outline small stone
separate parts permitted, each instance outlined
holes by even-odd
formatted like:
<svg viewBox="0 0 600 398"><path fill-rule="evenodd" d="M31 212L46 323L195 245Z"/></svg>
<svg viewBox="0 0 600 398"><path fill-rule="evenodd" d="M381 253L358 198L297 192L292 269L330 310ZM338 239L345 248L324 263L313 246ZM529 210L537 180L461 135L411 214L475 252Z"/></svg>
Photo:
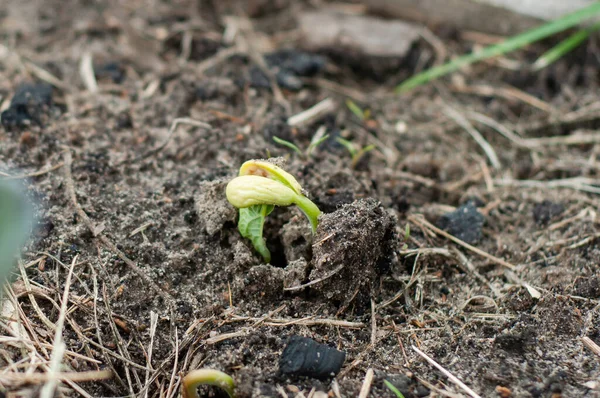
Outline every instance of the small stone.
<svg viewBox="0 0 600 398"><path fill-rule="evenodd" d="M546 225L554 218L560 215L564 210L564 206L560 203L555 203L548 200L544 200L534 206L533 213L533 217L537 225Z"/></svg>
<svg viewBox="0 0 600 398"><path fill-rule="evenodd" d="M289 340L279 360L279 370L281 374L289 375L306 376L321 379L332 377L338 374L345 360L346 353L324 344L318 343L310 338L294 335Z"/></svg>
<svg viewBox="0 0 600 398"><path fill-rule="evenodd" d="M482 229L485 219L483 215L478 212L473 202L469 201L454 211L446 214L440 217L437 222L438 227L447 231L452 235L465 242L471 244L477 243L482 238Z"/></svg>

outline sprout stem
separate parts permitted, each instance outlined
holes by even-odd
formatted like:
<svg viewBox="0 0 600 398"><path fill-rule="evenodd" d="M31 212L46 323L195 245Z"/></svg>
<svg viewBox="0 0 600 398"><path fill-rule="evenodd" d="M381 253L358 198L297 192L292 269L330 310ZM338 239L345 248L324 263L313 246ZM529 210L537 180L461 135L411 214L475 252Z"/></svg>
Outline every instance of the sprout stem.
<svg viewBox="0 0 600 398"><path fill-rule="evenodd" d="M321 213L319 209L311 200L306 197L302 195L297 195L295 200L295 204L299 207L306 216L310 222L312 228L312 232L315 233L317 228L318 222L318 218Z"/></svg>
<svg viewBox="0 0 600 398"><path fill-rule="evenodd" d="M183 398L199 398L197 391L198 387L202 385L211 385L216 386L224 390L228 394L230 398L235 398L234 389L235 391L235 383L232 377L225 373L214 369L198 369L190 372L182 379L182 394Z"/></svg>

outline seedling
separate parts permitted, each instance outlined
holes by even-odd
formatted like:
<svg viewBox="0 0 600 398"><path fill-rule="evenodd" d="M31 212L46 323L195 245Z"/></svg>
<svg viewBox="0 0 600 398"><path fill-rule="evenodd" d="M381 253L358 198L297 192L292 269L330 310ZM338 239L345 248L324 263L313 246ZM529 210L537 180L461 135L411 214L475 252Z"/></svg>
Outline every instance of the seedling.
<svg viewBox="0 0 600 398"><path fill-rule="evenodd" d="M394 393L397 398L405 398L405 397L392 383L387 380L384 380L384 383L388 389Z"/></svg>
<svg viewBox="0 0 600 398"><path fill-rule="evenodd" d="M359 149L356 149L355 145L350 141L340 137L336 137L336 141L342 145L347 149L350 154L352 158L352 168L355 168L364 155L370 151L376 148L376 146L372 144L366 146Z"/></svg>
<svg viewBox="0 0 600 398"><path fill-rule="evenodd" d="M284 206L297 205L307 217L311 225L313 233L317 230L318 217L321 213L317 206L303 194L301 186L292 175L270 162L257 160L251 160L246 162L240 167L239 176L230 181L226 189L226 195L229 202L239 209L238 229L243 237L250 239L254 247L262 256L267 263L272 259L263 236L263 228L265 219L273 210L275 206Z"/></svg>
<svg viewBox="0 0 600 398"><path fill-rule="evenodd" d="M346 100L346 105L353 114L363 122L369 119L371 115L371 111L368 109L363 110L363 109L358 106L355 102L349 99Z"/></svg>
<svg viewBox="0 0 600 398"><path fill-rule="evenodd" d="M280 138L275 136L273 137L273 141L279 144L287 147L291 149L298 154L301 158L305 159L309 158L314 150L329 137L329 133L322 136L321 137L318 133L312 138L311 142L304 152L298 146L291 142Z"/></svg>
<svg viewBox="0 0 600 398"><path fill-rule="evenodd" d="M530 44L573 27L587 20L600 15L600 2L592 2L590 5L560 18L507 39L500 43L487 47L482 50L457 58L445 64L432 68L426 70L408 79L396 87L396 92L400 93L405 92L433 80L453 72L473 63L502 55L524 47ZM573 39L576 43L579 36ZM565 53L561 50L559 50L560 55Z"/></svg>
<svg viewBox="0 0 600 398"><path fill-rule="evenodd" d="M228 394L230 398L235 398L235 383L232 377L225 373L214 369L200 369L189 372L182 380L182 394L183 398L200 398L197 391L198 387L205 385L209 385L216 386L224 390Z"/></svg>

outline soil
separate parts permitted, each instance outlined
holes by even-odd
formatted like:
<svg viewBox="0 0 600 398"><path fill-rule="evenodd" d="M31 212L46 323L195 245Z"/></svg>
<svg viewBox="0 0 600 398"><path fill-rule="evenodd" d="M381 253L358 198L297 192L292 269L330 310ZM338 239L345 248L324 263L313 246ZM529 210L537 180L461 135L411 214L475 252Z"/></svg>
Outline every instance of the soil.
<svg viewBox="0 0 600 398"><path fill-rule="evenodd" d="M16 338L0 345L0 391L18 396L36 396L42 383L23 376L47 371L64 291L69 288L68 311L62 335L66 344L62 370L70 373L111 369L112 378L62 383L58 396L127 397L177 397L181 378L190 369L205 367L226 371L235 379L239 397L358 396L368 369L374 369L370 397L394 397L382 382L389 380L407 397L457 396L467 394L411 348L417 347L482 396L549 397L599 397L600 358L581 343L586 336L600 345L600 248L597 217L600 163L598 96L600 56L597 37L544 71L528 73L526 66L560 37L499 60L480 64L403 95L392 94L395 84L442 59L426 40L416 43L406 57L378 70L375 61L347 52L302 53L302 41L295 34L298 13L334 5L316 1L213 2L136 0L99 2L50 0L42 3L7 0L0 3L0 102L3 113L0 131L0 171L23 182L36 206L37 228L26 248L2 312L2 334ZM277 208L266 220L265 235L274 260L267 265L236 229L236 211L227 201L223 190L245 160L269 157L285 157L286 166L324 213L315 237L298 208ZM345 363L337 377L321 379L279 373L278 360L291 336L303 336L345 352ZM475 36L438 26L431 29L449 55L472 50ZM469 119L498 155L500 167L493 167L477 142L446 112L448 105ZM335 100L335 110L315 121L291 128L285 120L326 98ZM307 157L272 141L273 135L305 148L322 125L331 136ZM355 161L336 138L377 147ZM529 141L509 139L471 112L483 114ZM86 83L86 52L92 55L98 90ZM361 120L343 103L350 98L370 114ZM467 238L473 247L448 239L435 225ZM226 28L238 27L237 51ZM284 51L257 63L257 54ZM172 132L169 128L176 118L187 118ZM69 287L65 285L71 266L74 274Z"/></svg>

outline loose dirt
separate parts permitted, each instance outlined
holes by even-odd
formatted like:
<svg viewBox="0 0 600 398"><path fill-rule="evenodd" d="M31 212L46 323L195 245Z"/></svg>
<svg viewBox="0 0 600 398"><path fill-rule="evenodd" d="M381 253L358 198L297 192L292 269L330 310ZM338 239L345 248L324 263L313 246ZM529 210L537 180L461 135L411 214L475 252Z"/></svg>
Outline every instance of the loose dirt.
<svg viewBox="0 0 600 398"><path fill-rule="evenodd" d="M42 3L5 0L0 6L0 103L9 116L0 128L0 178L18 177L36 204L37 230L24 250L0 323L5 339L0 347L0 390L20 396L36 396L41 384L3 375L47 372L68 269L75 264L63 334L66 345L62 371L76 372L111 369L112 379L63 383L59 396L178 396L180 377L192 368L209 367L225 371L235 378L239 397L317 396L317 392L357 397L369 368L375 370L369 396L394 397L382 382L389 379L407 397L457 396L465 393L412 349L417 347L482 396L551 397L598 396L600 358L581 343L586 336L600 345L600 250L597 218L600 164L597 38L539 74L522 71L554 41L533 46L508 58L481 64L404 95L392 94L396 83L441 60L439 52L423 39L393 68L373 69L372 61L350 53L301 54L302 43L295 34L297 12L329 6L326 2L284 1L212 2L135 0L126 2L46 1ZM279 156L324 214L316 236L297 208L277 208L267 219L264 232L274 260L268 266L236 229L236 210L228 204L223 190L245 160ZM343 369L333 380L279 374L278 359L293 334L308 337L347 353ZM452 241L429 226L449 227L438 220L468 202L471 227L478 229L471 247ZM441 27L431 28L449 55L472 50L474 37ZM318 120L292 128L285 120L326 98L335 100L335 109ZM481 148L454 116L456 112L478 129L499 158L500 168L494 168ZM308 158L273 142L274 135L305 149L321 126L329 136ZM337 138L349 139L357 148L372 144L377 146L355 162ZM24 85L44 84L41 94L10 104ZM87 52L96 73L97 92L84 79ZM349 98L370 113L361 120L344 104ZM174 131L169 128L177 117L209 124L207 128L183 122ZM259 51L283 50L287 51L260 61ZM321 279L318 283L294 291L285 289ZM300 58L307 68L294 68Z"/></svg>

